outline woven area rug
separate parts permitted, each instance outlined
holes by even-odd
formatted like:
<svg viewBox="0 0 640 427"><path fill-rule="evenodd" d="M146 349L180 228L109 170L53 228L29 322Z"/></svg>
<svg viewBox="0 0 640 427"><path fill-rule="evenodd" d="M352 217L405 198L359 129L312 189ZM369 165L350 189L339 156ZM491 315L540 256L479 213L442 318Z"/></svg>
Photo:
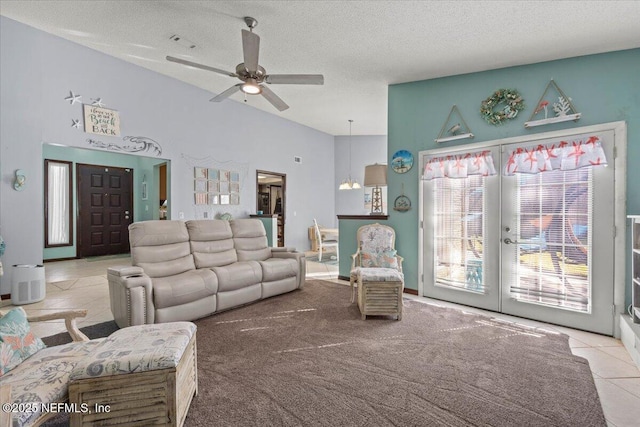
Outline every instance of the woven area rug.
<svg viewBox="0 0 640 427"><path fill-rule="evenodd" d="M524 327L482 316L406 300L402 322L383 317L370 317L363 321L356 305L350 304L350 287L312 279L300 290L196 321L198 354L199 394L192 403L186 426L232 425L237 426L297 426L301 425L350 426L605 426L606 422L587 361L571 354L567 336Z"/></svg>
<svg viewBox="0 0 640 427"><path fill-rule="evenodd" d="M543 426L607 426L587 360L571 354L567 336L405 299L403 319L398 321L385 317L369 317L363 321L356 305L350 303L350 287L318 280L308 280L303 289L198 320L197 339L199 390L190 407L185 426ZM109 335L116 323L108 322L84 331L94 337ZM53 345L66 338L60 334L44 339ZM65 426L69 422L65 418L52 421L47 426Z"/></svg>

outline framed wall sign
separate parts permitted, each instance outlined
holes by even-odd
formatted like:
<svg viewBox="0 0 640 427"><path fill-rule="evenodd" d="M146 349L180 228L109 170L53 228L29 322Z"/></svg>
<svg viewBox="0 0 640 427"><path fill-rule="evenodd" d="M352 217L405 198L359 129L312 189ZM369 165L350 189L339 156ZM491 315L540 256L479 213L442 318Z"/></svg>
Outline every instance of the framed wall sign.
<svg viewBox="0 0 640 427"><path fill-rule="evenodd" d="M101 135L112 136L120 136L120 123L118 111L99 107L93 105L83 104L84 112L84 120L85 132Z"/></svg>

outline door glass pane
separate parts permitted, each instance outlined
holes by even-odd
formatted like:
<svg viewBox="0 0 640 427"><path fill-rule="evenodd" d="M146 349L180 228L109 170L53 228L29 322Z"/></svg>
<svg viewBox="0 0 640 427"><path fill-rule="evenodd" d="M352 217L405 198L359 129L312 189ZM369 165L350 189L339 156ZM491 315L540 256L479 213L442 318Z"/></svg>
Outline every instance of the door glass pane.
<svg viewBox="0 0 640 427"><path fill-rule="evenodd" d="M46 200L47 220L47 246L71 245L71 223L70 216L71 206L70 191L70 164L66 162L58 162L47 160L47 186L46 190L47 194Z"/></svg>
<svg viewBox="0 0 640 427"><path fill-rule="evenodd" d="M591 309L590 251L591 247L593 192L591 167L566 172L559 170L541 173L533 175L521 174L517 176L517 190L514 198L517 227L515 241L516 246L511 291L511 295L519 301L539 304L589 313Z"/></svg>
<svg viewBox="0 0 640 427"><path fill-rule="evenodd" d="M485 229L485 177L475 175L464 178L455 179L445 178L433 180L433 193L435 223L434 228L435 267L436 285L481 293L485 292L483 276L484 264L483 252Z"/></svg>

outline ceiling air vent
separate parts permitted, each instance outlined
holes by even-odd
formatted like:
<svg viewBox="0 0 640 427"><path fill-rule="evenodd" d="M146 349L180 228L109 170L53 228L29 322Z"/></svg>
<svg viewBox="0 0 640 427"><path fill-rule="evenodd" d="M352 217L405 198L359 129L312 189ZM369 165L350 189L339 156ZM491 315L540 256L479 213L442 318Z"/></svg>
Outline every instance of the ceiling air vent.
<svg viewBox="0 0 640 427"><path fill-rule="evenodd" d="M294 162L300 164L302 163L302 158L299 156L294 156Z"/></svg>

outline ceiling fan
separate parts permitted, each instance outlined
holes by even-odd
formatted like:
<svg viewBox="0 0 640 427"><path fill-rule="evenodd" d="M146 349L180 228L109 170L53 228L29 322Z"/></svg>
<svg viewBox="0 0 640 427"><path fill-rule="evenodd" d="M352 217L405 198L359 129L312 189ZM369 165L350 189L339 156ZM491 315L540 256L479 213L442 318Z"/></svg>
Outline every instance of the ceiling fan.
<svg viewBox="0 0 640 427"><path fill-rule="evenodd" d="M219 94L209 101L220 102L240 90L246 94L253 95L260 94L276 108L282 112L290 107L264 84L293 84L324 85L324 77L320 74L267 74L265 69L258 65L260 37L252 31L258 24L257 20L251 17L244 17L245 24L249 27L249 31L242 29L242 38L244 62L236 66L235 72L231 72L220 69L170 56L165 57L169 61L238 78L242 83L237 84Z"/></svg>

